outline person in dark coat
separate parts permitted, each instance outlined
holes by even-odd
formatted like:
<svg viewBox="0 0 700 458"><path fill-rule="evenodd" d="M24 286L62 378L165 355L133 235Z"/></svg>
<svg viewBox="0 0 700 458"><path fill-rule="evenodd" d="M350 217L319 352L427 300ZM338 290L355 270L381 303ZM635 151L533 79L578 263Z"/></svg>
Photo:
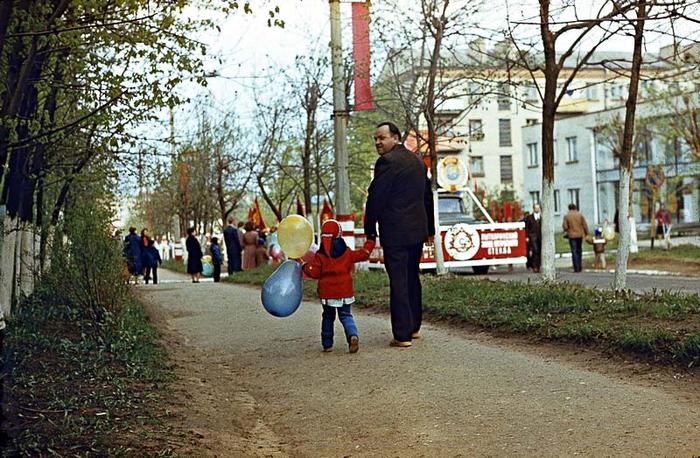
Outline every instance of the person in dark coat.
<svg viewBox="0 0 700 458"><path fill-rule="evenodd" d="M542 241L541 232L541 211L539 203L533 206L533 213L527 216L525 220L525 227L528 253L530 266L533 272L538 273L540 269L541 261L541 245Z"/></svg>
<svg viewBox="0 0 700 458"><path fill-rule="evenodd" d="M228 273L230 276L234 272L241 271L241 256L242 250L239 232L235 224L235 220L233 217L229 217L227 226L223 232L228 261Z"/></svg>
<svg viewBox="0 0 700 458"><path fill-rule="evenodd" d="M390 309L393 338L390 344L397 347L410 347L413 339L419 338L422 319L422 294L419 273L419 265L424 242L431 241L434 233L432 193L423 161L400 143L400 131L394 123L384 122L377 126L374 137L375 146L380 156L375 164L374 177L369 187L365 213L364 230L368 240L375 240L377 236L377 223L379 227L380 244L383 249L385 266L390 282Z"/></svg>
<svg viewBox="0 0 700 458"><path fill-rule="evenodd" d="M223 261L223 258L219 244L218 237L212 237L210 241L210 245L209 249L211 254L213 269L213 278L214 282L220 282L221 270L221 265Z"/></svg>
<svg viewBox="0 0 700 458"><path fill-rule="evenodd" d="M129 227L129 233L124 240L124 257L126 258L127 266L130 276L136 276L135 283L138 283L138 277L142 272L142 242L140 237L136 233L136 227Z"/></svg>
<svg viewBox="0 0 700 458"><path fill-rule="evenodd" d="M153 278L153 284L158 284L158 266L162 263L162 259L153 239L149 239L148 246L144 251L143 259L144 261L144 279L146 284L148 284L150 279Z"/></svg>
<svg viewBox="0 0 700 458"><path fill-rule="evenodd" d="M192 227L187 230L188 236L186 240L186 249L188 253L187 267L187 271L191 276L193 283L199 283L203 269L202 261L203 253L199 242L196 237L196 229Z"/></svg>

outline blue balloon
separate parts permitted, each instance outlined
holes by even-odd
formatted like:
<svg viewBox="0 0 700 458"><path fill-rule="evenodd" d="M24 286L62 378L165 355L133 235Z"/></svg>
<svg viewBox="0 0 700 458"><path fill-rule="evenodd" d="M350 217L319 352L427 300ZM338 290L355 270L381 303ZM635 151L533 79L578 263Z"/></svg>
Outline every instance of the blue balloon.
<svg viewBox="0 0 700 458"><path fill-rule="evenodd" d="M214 268L212 264L210 263L204 262L203 265L203 270L202 275L206 277L209 277L213 275Z"/></svg>
<svg viewBox="0 0 700 458"><path fill-rule="evenodd" d="M277 317L286 317L294 313L301 303L303 292L301 266L296 261L288 260L280 265L270 276L263 285L261 293L261 298L262 304L266 311Z"/></svg>

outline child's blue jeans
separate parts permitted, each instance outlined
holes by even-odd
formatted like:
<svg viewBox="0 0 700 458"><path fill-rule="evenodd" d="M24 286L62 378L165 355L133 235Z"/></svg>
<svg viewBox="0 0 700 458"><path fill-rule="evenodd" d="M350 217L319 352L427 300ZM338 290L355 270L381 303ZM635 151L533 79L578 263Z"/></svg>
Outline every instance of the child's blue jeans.
<svg viewBox="0 0 700 458"><path fill-rule="evenodd" d="M339 319L344 329L346 340L349 340L351 336L357 336L358 334L355 322L351 312L351 305L347 305L340 307L334 307L326 305L322 305L323 309L322 315L321 340L323 348L329 348L333 346L334 327L334 323L337 309Z"/></svg>

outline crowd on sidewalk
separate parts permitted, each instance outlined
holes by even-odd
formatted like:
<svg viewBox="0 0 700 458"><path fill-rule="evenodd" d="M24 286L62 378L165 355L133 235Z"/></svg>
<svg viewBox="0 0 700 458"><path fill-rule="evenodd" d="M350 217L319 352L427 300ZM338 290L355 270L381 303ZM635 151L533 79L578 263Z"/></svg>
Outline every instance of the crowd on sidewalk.
<svg viewBox="0 0 700 458"><path fill-rule="evenodd" d="M185 263L193 282L198 283L202 276L212 276L215 282L220 281L222 264L226 262L229 276L238 271L252 269L265 265L279 263L283 255L277 240L276 227L262 229L251 221L237 223L232 216L223 230L223 245L220 238L207 233L201 237L193 226L187 230L187 237L177 242L165 235L153 238L149 235L149 231L146 227L138 234L136 227L130 227L129 232L123 240L123 255L129 275L129 282L139 283L142 279L147 284L151 281L158 284L158 268L164 260L174 259ZM114 235L119 239L119 231Z"/></svg>

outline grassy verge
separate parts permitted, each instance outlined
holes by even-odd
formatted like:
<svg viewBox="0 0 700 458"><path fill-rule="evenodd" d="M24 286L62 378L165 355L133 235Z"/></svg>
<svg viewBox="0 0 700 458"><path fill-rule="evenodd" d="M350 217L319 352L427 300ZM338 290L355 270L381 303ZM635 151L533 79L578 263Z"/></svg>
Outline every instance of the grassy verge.
<svg viewBox="0 0 700 458"><path fill-rule="evenodd" d="M630 254L628 265L629 268L640 269L650 269L676 272L687 275L700 275L700 247L693 245L687 244L672 247L669 251L658 247L653 250L647 249L643 249L637 253ZM607 254L606 258L610 267L614 267L615 259L615 254Z"/></svg>
<svg viewBox="0 0 700 458"><path fill-rule="evenodd" d="M3 404L6 420L3 433L7 434L4 456L168 456L172 453L165 442L163 420L168 413L158 411L156 404L161 400L170 374L166 364L166 355L157 342L158 336L141 305L135 302L126 304L119 314L110 316L100 325L75 310L37 298L26 303L9 323L5 344L3 380L6 394Z"/></svg>
<svg viewBox="0 0 700 458"><path fill-rule="evenodd" d="M661 363L692 367L700 366L700 300L698 296L673 294L665 292L653 294L633 294L617 297L610 291L599 290L566 283L544 285L519 282L496 282L452 275L440 277L425 274L422 278L423 286L423 300L426 310L439 317L454 319L496 332L531 336L548 340L578 343ZM389 293L388 279L384 272L360 271L355 274L354 280L356 297L360 306L387 308ZM261 285L274 269L266 267L236 274L227 281ZM315 282L306 281L304 294L309 298L315 298Z"/></svg>
<svg viewBox="0 0 700 458"><path fill-rule="evenodd" d="M187 268L186 264L181 261L178 261L171 259L162 262L161 267L167 269L177 272L185 274L187 273Z"/></svg>

